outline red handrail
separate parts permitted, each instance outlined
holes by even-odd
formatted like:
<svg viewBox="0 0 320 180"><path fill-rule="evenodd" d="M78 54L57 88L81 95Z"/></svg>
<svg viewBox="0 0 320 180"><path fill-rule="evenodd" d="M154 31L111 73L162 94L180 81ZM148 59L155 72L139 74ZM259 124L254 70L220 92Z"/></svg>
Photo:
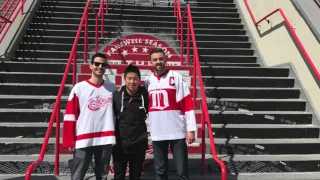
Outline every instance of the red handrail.
<svg viewBox="0 0 320 180"><path fill-rule="evenodd" d="M1 15L0 16L0 22L5 22L3 21L11 23L13 22L11 21L5 17Z"/></svg>
<svg viewBox="0 0 320 180"><path fill-rule="evenodd" d="M177 3L177 7L175 6L174 6L176 11L177 10L177 8L180 13L176 12L175 11L175 15L177 15L177 19L176 32L177 40L181 39L180 40L180 61L182 65L183 61L183 41L182 43L183 37L183 19L181 15L181 11L180 3ZM179 36L180 33L180 38Z"/></svg>
<svg viewBox="0 0 320 180"><path fill-rule="evenodd" d="M205 124L207 124L208 130L208 135L210 140L210 144L212 153L212 157L216 163L220 166L221 174L221 180L227 180L227 172L226 167L223 161L219 158L217 156L213 134L209 115L204 86L200 64L199 57L196 40L194 30L192 17L191 13L191 9L189 4L187 4L183 16L179 18L179 14L181 15L180 0L175 0L174 9L174 13L181 22L177 21L177 27L180 28L181 42L183 42L184 33L183 30L184 29L182 21L186 12L188 16L187 29L187 61L189 61L190 53L190 34L192 39L193 49L193 58L194 62L193 69L193 79L192 83L193 89L192 88L193 98L193 104L196 104L196 77L198 74L198 80L200 88L200 91L202 99L201 103L202 107L202 113L201 120L202 126L201 130L202 136L202 149L201 170L203 174L205 171ZM177 39L179 36L179 32L177 29ZM181 51L183 51L183 47L181 47Z"/></svg>
<svg viewBox="0 0 320 180"><path fill-rule="evenodd" d="M8 7L9 8L5 8L5 12L1 15L4 16L1 18L5 20L5 21L2 25L0 29L0 34L2 34L0 37L0 44L9 30L12 24L12 21L13 23L20 12L23 14L23 7L26 1L27 0L18 0L16 4L13 8L12 7L14 3L15 1L16 0L12 0ZM12 10L8 17L6 17L6 15L11 8ZM16 10L19 4L20 4L18 10ZM6 1L5 4L6 5L9 1ZM14 13L14 15L12 19L11 18ZM4 30L3 35L2 33L3 29ZM8 27L7 24L7 23L9 23ZM4 8L4 7L5 6L1 7Z"/></svg>
<svg viewBox="0 0 320 180"><path fill-rule="evenodd" d="M6 0L0 9L0 11L3 11L4 10L6 6L9 1L10 0Z"/></svg>
<svg viewBox="0 0 320 180"><path fill-rule="evenodd" d="M256 20L251 9L249 5L248 0L244 0L246 6L248 10L253 22L256 26L260 23L265 20L269 23L269 21L267 18L274 14L274 13L279 12L284 20L284 21L288 28L290 33L295 41L297 43L298 47L307 60L313 72L312 72L316 77L316 81L319 81L320 79L320 74L313 62L309 55L305 49L299 38L295 32L292 25L291 24L281 8L279 8L273 11L261 19L262 20L256 21Z"/></svg>
<svg viewBox="0 0 320 180"><path fill-rule="evenodd" d="M103 12L99 10L99 13L96 12L92 5L90 0L88 0L85 6L84 10L78 29L71 51L69 57L66 67L62 80L57 96L46 133L41 149L39 157L36 161L30 164L26 172L25 180L30 180L33 169L42 162L44 157L50 136L55 118L56 120L56 132L55 155L55 169L54 171L55 175L59 175L59 159L60 151L59 153L60 143L60 104L61 98L67 78L69 70L72 62L73 64L73 72L72 83L74 86L76 82L76 78L77 66L76 64L77 60L77 47L78 43L81 33L83 25L85 25L85 37L84 35L85 45L84 43L85 48L84 61L87 62L87 52L86 48L88 44L87 45L88 31L88 12L89 8L92 9L96 16L96 42L95 40L96 45L95 52L98 52L98 18L102 19L104 15ZM101 0L100 4L100 8L104 8L103 2L105 1ZM105 26L103 20L101 26ZM100 35L103 36L103 31ZM108 3L108 0L105 2Z"/></svg>

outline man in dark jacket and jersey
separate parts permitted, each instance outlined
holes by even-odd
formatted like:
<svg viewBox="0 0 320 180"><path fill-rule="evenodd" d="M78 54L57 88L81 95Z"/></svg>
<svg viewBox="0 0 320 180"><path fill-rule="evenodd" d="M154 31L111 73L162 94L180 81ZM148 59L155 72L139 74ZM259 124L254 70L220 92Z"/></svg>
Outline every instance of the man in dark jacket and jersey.
<svg viewBox="0 0 320 180"><path fill-rule="evenodd" d="M127 164L129 161L129 176L130 180L139 180L140 178L143 165L145 158L145 153L148 148L148 142L147 129L145 121L147 117L148 101L148 94L145 88L140 85L141 76L138 67L130 64L125 70L124 75L125 85L114 94L113 99L116 122L115 130L116 134L116 144L113 148L114 174L114 180L123 180L125 179Z"/></svg>

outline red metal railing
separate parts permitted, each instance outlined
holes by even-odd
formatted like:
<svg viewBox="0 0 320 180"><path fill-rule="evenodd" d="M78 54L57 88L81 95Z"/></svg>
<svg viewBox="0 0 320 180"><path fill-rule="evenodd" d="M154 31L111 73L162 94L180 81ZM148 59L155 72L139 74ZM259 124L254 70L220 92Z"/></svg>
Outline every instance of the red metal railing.
<svg viewBox="0 0 320 180"><path fill-rule="evenodd" d="M0 44L4 38L9 30L12 24L15 20L20 12L21 12L22 15L24 12L23 8L26 1L27 0L21 0L15 1L17 0L11 0L10 4L8 6L9 0L7 0L3 5L0 10L1 15L0 17L0 21L1 19L3 23L0 28ZM8 15L9 10L11 10L11 11ZM15 2L16 2L15 6L13 6Z"/></svg>
<svg viewBox="0 0 320 180"><path fill-rule="evenodd" d="M98 14L96 11L89 0L88 0L85 6L83 14L78 29L71 51L66 67L62 80L54 106L46 133L41 149L39 157L36 161L30 164L26 172L25 180L30 180L33 169L42 162L44 157L50 136L53 126L55 119L56 121L56 131L55 154L55 167L54 174L59 176L59 160L60 150L59 152L60 144L60 104L62 95L67 79L70 68L73 62L72 84L75 85L76 81L77 63L77 47L80 37L83 26L85 26L84 41L84 62L87 62L87 58L88 54L87 49L88 43L87 38L88 40L88 12L90 8L94 12L96 21L95 44L95 52L98 52L98 35L99 17L101 20L101 37L105 36L103 32L104 20L104 0L101 0L99 9ZM107 5L109 0L106 0Z"/></svg>
<svg viewBox="0 0 320 180"><path fill-rule="evenodd" d="M281 8L279 8L273 11L258 21L256 21L256 20L251 9L249 5L248 0L244 0L246 6L253 21L253 22L256 26L260 23L265 20L266 21L269 23L270 22L267 18L276 13L277 12L279 12L284 20L285 23L289 30L289 32L292 36L298 47L308 62L313 72L312 72L316 77L316 81L319 81L320 79L320 74L313 62L309 55L305 49L299 38L295 32L291 24L288 19L284 13Z"/></svg>
<svg viewBox="0 0 320 180"><path fill-rule="evenodd" d="M0 12L4 10L5 9L7 4L9 1L10 0L5 0L5 1L1 8L0 7Z"/></svg>
<svg viewBox="0 0 320 180"><path fill-rule="evenodd" d="M202 125L201 131L202 135L202 149L201 170L203 174L205 171L205 151L206 147L205 138L205 124L207 124L208 130L208 135L210 140L210 144L213 158L216 163L220 166L221 174L221 180L227 180L227 174L226 167L223 161L217 157L217 154L211 125L206 98L203 80L202 79L202 75L200 65L199 57L196 40L194 30L192 17L191 13L191 9L189 4L187 4L182 15L181 11L180 0L175 0L174 5L174 15L177 16L177 39L180 39L181 47L180 52L181 50L181 63L183 58L183 49L184 29L184 25L183 20L185 15L187 14L187 55L186 60L188 65L190 58L190 36L191 36L193 48L193 77L192 84L193 88L192 90L194 107L195 107L197 94L196 88L197 84L196 80L198 79L198 82L200 87L202 111L201 121Z"/></svg>

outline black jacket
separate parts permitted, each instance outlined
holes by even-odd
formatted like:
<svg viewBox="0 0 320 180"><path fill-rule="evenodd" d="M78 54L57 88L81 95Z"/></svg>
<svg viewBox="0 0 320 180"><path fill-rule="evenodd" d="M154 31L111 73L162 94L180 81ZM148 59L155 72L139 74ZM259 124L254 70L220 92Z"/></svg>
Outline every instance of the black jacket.
<svg viewBox="0 0 320 180"><path fill-rule="evenodd" d="M133 95L128 94L126 90L126 86L123 86L120 91L115 92L113 99L114 110L116 118L116 124L115 128L116 136L116 143L117 143L114 147L114 151L122 151L125 153L132 153L143 152L148 149L148 144L147 129L145 121L147 117L148 103L149 103L147 90L143 87L139 86L138 91Z"/></svg>

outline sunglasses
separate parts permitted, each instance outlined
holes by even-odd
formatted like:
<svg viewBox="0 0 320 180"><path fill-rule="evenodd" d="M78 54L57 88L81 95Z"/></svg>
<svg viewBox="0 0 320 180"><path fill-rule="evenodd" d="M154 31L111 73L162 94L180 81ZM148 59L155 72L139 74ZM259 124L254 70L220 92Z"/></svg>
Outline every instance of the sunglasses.
<svg viewBox="0 0 320 180"><path fill-rule="evenodd" d="M93 62L94 65L98 67L101 65L103 67L107 67L108 65L108 63L107 63Z"/></svg>

